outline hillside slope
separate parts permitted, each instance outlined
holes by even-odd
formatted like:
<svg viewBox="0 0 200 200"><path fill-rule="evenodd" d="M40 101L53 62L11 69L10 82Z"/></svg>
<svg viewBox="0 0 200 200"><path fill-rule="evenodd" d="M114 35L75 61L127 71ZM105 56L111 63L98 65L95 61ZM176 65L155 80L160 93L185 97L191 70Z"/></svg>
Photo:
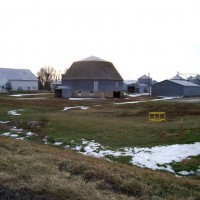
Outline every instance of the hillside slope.
<svg viewBox="0 0 200 200"><path fill-rule="evenodd" d="M168 173L157 172L126 165L113 163L104 160L86 157L71 151L44 145L23 141L14 140L9 138L0 137L0 199L59 199L88 200L97 199L101 200L112 199L194 199L200 199L200 183L198 179L194 180L189 178L176 177Z"/></svg>

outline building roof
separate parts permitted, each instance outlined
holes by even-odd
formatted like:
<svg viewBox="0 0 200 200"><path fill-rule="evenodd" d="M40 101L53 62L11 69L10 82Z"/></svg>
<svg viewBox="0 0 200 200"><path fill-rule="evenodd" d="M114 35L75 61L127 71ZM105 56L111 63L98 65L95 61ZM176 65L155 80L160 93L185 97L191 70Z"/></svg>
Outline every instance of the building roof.
<svg viewBox="0 0 200 200"><path fill-rule="evenodd" d="M197 76L193 77L193 79L197 79L200 80L200 75L195 75Z"/></svg>
<svg viewBox="0 0 200 200"><path fill-rule="evenodd" d="M177 75L173 77L169 80L187 80L185 79L179 75Z"/></svg>
<svg viewBox="0 0 200 200"><path fill-rule="evenodd" d="M139 78L140 79L149 79L150 77L146 75L144 75Z"/></svg>
<svg viewBox="0 0 200 200"><path fill-rule="evenodd" d="M71 66L67 71L67 72L63 77L64 80L83 80L87 79L92 80L114 80L123 81L122 77L121 76L116 69L112 63L93 56L89 57L80 61L74 62Z"/></svg>
<svg viewBox="0 0 200 200"><path fill-rule="evenodd" d="M106 60L104 60L95 56L90 56L90 57L80 60L81 61L105 61L106 63Z"/></svg>
<svg viewBox="0 0 200 200"><path fill-rule="evenodd" d="M124 80L124 82L126 85L130 85L138 83L137 82L137 80Z"/></svg>
<svg viewBox="0 0 200 200"><path fill-rule="evenodd" d="M170 81L178 84L184 86L191 86L200 87L199 85L193 83L186 80L168 80Z"/></svg>
<svg viewBox="0 0 200 200"><path fill-rule="evenodd" d="M18 69L4 68L0 68L0 74L1 74L7 78L9 80L29 80L36 81L38 80L36 76L28 69Z"/></svg>

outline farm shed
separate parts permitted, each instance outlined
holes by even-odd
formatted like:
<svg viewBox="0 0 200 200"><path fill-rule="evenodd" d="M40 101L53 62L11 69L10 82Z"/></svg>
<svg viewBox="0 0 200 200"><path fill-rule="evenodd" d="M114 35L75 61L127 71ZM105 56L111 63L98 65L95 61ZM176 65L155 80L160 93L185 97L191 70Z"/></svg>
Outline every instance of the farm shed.
<svg viewBox="0 0 200 200"><path fill-rule="evenodd" d="M124 81L125 87L124 86L125 91L129 92L130 93L149 93L151 89L152 79L148 76L144 75L142 76L136 80L130 80Z"/></svg>
<svg viewBox="0 0 200 200"><path fill-rule="evenodd" d="M79 61L74 62L64 75L62 77L62 87L66 87L68 89L62 89L61 94L62 97L74 97L107 98L121 98L123 91L123 80L121 76L112 63L93 56ZM58 90L56 88L55 92L55 96L59 96L57 94Z"/></svg>
<svg viewBox="0 0 200 200"><path fill-rule="evenodd" d="M6 93L9 91L31 91L38 90L38 80L36 76L28 69L18 69L4 68L0 68L0 93Z"/></svg>
<svg viewBox="0 0 200 200"><path fill-rule="evenodd" d="M198 85L200 85L200 75L195 75L197 76L191 77L189 78L190 82L194 83Z"/></svg>
<svg viewBox="0 0 200 200"><path fill-rule="evenodd" d="M190 82L186 80L179 80L172 79L168 80L165 80L152 85L152 95L155 96L170 96L175 97L173 96L181 97L185 97L200 96L200 86L196 84Z"/></svg>
<svg viewBox="0 0 200 200"><path fill-rule="evenodd" d="M145 75L141 76L139 79L138 77L139 92L140 93L149 93L151 90L152 78L148 77L150 76Z"/></svg>
<svg viewBox="0 0 200 200"><path fill-rule="evenodd" d="M129 93L138 93L139 92L138 83L137 85L137 80L128 80L124 81L124 90L128 92Z"/></svg>

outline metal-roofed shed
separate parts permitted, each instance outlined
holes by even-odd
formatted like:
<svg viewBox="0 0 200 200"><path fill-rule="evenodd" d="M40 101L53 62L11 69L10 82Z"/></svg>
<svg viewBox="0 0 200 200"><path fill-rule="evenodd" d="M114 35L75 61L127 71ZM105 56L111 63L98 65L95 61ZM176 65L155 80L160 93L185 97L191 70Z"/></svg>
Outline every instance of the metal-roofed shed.
<svg viewBox="0 0 200 200"><path fill-rule="evenodd" d="M196 84L190 82L186 80L174 80L170 79L172 80L165 80L157 83L153 85L152 86L152 95L155 96L170 96L175 97L173 96L182 97L187 97L200 96L200 86Z"/></svg>
<svg viewBox="0 0 200 200"><path fill-rule="evenodd" d="M0 93L5 93L9 91L9 90L14 91L31 91L38 90L38 80L36 76L28 69L18 69L4 68L0 68Z"/></svg>

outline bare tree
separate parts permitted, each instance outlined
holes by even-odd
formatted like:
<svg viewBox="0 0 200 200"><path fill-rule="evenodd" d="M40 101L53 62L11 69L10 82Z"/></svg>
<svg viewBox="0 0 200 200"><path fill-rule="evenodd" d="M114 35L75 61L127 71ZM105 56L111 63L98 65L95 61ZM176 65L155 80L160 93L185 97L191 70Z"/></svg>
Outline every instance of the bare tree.
<svg viewBox="0 0 200 200"><path fill-rule="evenodd" d="M66 68L64 74L66 74L69 68Z"/></svg>
<svg viewBox="0 0 200 200"><path fill-rule="evenodd" d="M56 71L53 67L49 66L45 66L40 69L40 70L37 74L39 81L39 89L42 89L51 90L51 86L52 82L56 79Z"/></svg>

